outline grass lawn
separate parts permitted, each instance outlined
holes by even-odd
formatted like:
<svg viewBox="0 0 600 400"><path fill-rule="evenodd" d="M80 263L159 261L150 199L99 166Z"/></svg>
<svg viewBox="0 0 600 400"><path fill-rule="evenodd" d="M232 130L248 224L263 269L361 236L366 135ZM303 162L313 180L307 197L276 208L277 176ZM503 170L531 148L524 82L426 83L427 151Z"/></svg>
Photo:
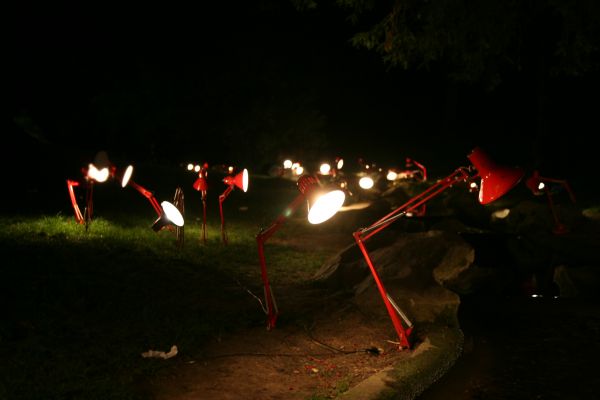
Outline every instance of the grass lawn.
<svg viewBox="0 0 600 400"><path fill-rule="evenodd" d="M260 225L269 224L298 193L293 185L284 183L276 194L276 201L266 204L263 197L235 191L225 204L229 245L221 244L217 202L213 198L207 228L208 243L202 244L198 208L188 207L188 203L200 199L186 200L185 245L178 250L174 233L169 231L153 232L149 227L153 221L151 206L141 197L138 211L130 214L102 212L102 194L96 201L96 216L88 231L74 221L65 196L66 211L53 215L0 216L0 291L2 311L0 321L0 399L127 399L148 398L143 385L170 365L163 360L142 358L141 353L150 349L167 351L175 344L181 353L197 355L206 341L223 333L265 324L265 316L261 310L262 288L255 237ZM265 247L271 281L281 285L305 282L330 254L326 249L308 252L274 240ZM302 212L285 224L277 236L284 239L296 234L292 226L303 227ZM256 186L271 184L266 180Z"/></svg>

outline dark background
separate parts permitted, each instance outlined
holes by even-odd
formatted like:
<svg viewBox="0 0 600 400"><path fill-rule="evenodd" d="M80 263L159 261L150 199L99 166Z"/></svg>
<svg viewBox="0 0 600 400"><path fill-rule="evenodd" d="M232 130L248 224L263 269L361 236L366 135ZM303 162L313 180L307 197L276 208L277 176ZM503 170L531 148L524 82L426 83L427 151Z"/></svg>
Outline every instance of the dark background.
<svg viewBox="0 0 600 400"><path fill-rule="evenodd" d="M187 6L144 3L138 7L104 4L12 8L8 14L7 73L10 117L3 145L8 182L36 191L67 178L79 178L81 167L92 161L97 151L106 150L114 164L149 163L172 166L189 162L225 163L247 167L253 172L263 172L286 157L302 159L307 165L342 155L352 165L359 157L386 166L403 166L405 157L412 157L428 167L431 176L444 176L467 162L466 155L478 144L499 161L539 169L543 175L571 180L576 190L586 190L587 179L596 176L598 74L553 79L547 83L544 118L537 113L536 77L526 72L505 75L503 82L492 91L479 84L457 83L447 78L443 68L389 68L375 52L351 46L350 39L362 26L350 25L343 10L324 1L316 10L299 11L286 1L243 2L216 2Z"/></svg>

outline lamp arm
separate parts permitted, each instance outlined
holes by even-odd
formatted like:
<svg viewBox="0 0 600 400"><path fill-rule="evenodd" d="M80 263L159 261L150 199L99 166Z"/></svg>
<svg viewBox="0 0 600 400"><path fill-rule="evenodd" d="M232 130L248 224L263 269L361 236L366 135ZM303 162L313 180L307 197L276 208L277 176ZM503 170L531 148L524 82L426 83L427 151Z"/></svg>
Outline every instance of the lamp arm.
<svg viewBox="0 0 600 400"><path fill-rule="evenodd" d="M206 230L207 210L207 201L206 203L207 195L207 191L202 189L201 194L201 198L203 206L203 215L202 234L202 238L204 243L206 243Z"/></svg>
<svg viewBox="0 0 600 400"><path fill-rule="evenodd" d="M155 211L158 215L160 217L162 216L163 212L162 208L154 196L152 192L146 189L135 182L131 180L130 179L129 185L133 187L135 189L141 194L149 200L151 204Z"/></svg>
<svg viewBox="0 0 600 400"><path fill-rule="evenodd" d="M471 177L467 168L460 167L447 177L439 181L423 192L412 198L407 202L366 228L361 229L353 233L354 238L373 276L378 289L397 334L399 339L399 348L406 348L411 347L408 339L412 331L413 327L412 323L400 308L388 294L380 278L364 243L368 239L407 213L425 203L459 181L465 181ZM404 322L406 329L402 324L400 317Z"/></svg>
<svg viewBox="0 0 600 400"><path fill-rule="evenodd" d="M415 196L405 203L394 210L390 213L378 220L368 227L360 229L358 232L362 240L366 241L369 238L385 228L399 218L416 209L454 184L461 181L465 181L471 177L466 167L460 167L445 178L439 181L421 193Z"/></svg>
<svg viewBox="0 0 600 400"><path fill-rule="evenodd" d="M70 197L72 205L74 210L76 222L79 224L83 224L84 223L84 219L77 202L76 197L74 192L74 188L75 186L79 186L79 182L71 180L67 180L67 184Z"/></svg>
<svg viewBox="0 0 600 400"><path fill-rule="evenodd" d="M573 203L576 203L576 199L574 194L569 184L566 180L562 180L553 178L543 177L540 176L539 179L546 182L557 183L563 186L568 193L570 198Z"/></svg>
<svg viewBox="0 0 600 400"><path fill-rule="evenodd" d="M412 163L418 167L421 171L423 176L422 180L425 181L427 180L427 172L426 167L417 161L413 160L415 159L410 159L411 163Z"/></svg>
<svg viewBox="0 0 600 400"><path fill-rule="evenodd" d="M293 201L283 213L279 215L273 223L268 227L261 230L256 237L259 257L259 261L261 266L261 274L264 286L264 291L266 302L267 324L267 329L271 329L275 327L278 314L277 306L269 282L266 266L266 261L264 253L264 244L281 226L287 218L290 215L300 206L305 199L304 194L300 193Z"/></svg>
<svg viewBox="0 0 600 400"><path fill-rule="evenodd" d="M223 208L223 203L228 196L232 191L234 187L235 186L231 185L227 187L227 188L219 197L219 205L221 221L221 233L223 242L227 244L227 238L225 232L225 226Z"/></svg>

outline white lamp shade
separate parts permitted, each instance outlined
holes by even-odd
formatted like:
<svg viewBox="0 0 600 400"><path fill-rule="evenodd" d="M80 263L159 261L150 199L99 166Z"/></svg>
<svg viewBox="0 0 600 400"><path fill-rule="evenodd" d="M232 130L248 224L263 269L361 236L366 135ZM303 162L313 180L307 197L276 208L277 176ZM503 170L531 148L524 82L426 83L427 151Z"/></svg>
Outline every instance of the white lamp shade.
<svg viewBox="0 0 600 400"><path fill-rule="evenodd" d="M174 205L166 201L161 202L161 206L168 220L172 222L175 226L182 227L184 224L184 219L182 215L178 209Z"/></svg>
<svg viewBox="0 0 600 400"><path fill-rule="evenodd" d="M308 221L312 224L319 224L329 219L339 211L345 200L345 193L340 190L334 190L318 197L311 206L308 213Z"/></svg>

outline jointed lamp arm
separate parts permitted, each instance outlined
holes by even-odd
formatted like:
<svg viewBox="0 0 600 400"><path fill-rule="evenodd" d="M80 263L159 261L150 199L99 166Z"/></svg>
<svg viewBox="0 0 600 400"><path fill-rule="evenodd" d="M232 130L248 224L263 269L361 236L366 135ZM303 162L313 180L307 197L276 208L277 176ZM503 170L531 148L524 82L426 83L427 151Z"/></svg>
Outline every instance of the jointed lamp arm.
<svg viewBox="0 0 600 400"><path fill-rule="evenodd" d="M132 180L130 180L129 185L133 187L135 189L150 201L151 204L155 211L158 215L160 217L162 216L163 212L162 208L154 196L152 192L144 188Z"/></svg>
<svg viewBox="0 0 600 400"><path fill-rule="evenodd" d="M266 266L266 262L264 252L264 244L281 226L287 218L290 215L304 202L305 198L304 194L300 193L293 201L283 213L279 215L275 221L268 227L261 230L256 237L258 249L259 259L261 266L261 273L264 286L264 291L266 303L267 323L267 329L271 329L275 327L278 314L278 310L269 282Z"/></svg>
<svg viewBox="0 0 600 400"><path fill-rule="evenodd" d="M222 239L224 243L227 243L227 239L225 231L225 226L223 208L223 203L228 196L233 190L235 185L231 185L227 187L227 188L219 197L219 205L221 221L221 229Z"/></svg>
<svg viewBox="0 0 600 400"><path fill-rule="evenodd" d="M77 202L76 197L74 191L74 187L79 186L79 182L71 180L67 180L67 184L70 197L72 205L74 210L76 222L79 224L84 224L84 219Z"/></svg>
<svg viewBox="0 0 600 400"><path fill-rule="evenodd" d="M566 180L562 180L553 178L543 177L540 176L539 179L543 182L557 183L563 186L567 192L570 198L573 203L576 203L576 199L574 194L569 184ZM549 193L548 189L546 187L546 192Z"/></svg>
<svg viewBox="0 0 600 400"><path fill-rule="evenodd" d="M421 171L422 175L422 180L425 181L427 180L427 171L425 166L418 162L413 159L407 159L407 164L410 163L414 164Z"/></svg>
<svg viewBox="0 0 600 400"><path fill-rule="evenodd" d="M382 230L386 228L395 221L428 201L456 183L472 178L468 169L464 167L460 167L447 177L439 181L420 194L414 197L404 204L366 228L360 229L353 234L355 240L361 251L377 285L380 294L399 338L399 346L402 348L409 348L410 344L408 339L412 331L412 323L388 294L375 268L364 243L367 240ZM406 329L401 323L399 315L405 323Z"/></svg>

